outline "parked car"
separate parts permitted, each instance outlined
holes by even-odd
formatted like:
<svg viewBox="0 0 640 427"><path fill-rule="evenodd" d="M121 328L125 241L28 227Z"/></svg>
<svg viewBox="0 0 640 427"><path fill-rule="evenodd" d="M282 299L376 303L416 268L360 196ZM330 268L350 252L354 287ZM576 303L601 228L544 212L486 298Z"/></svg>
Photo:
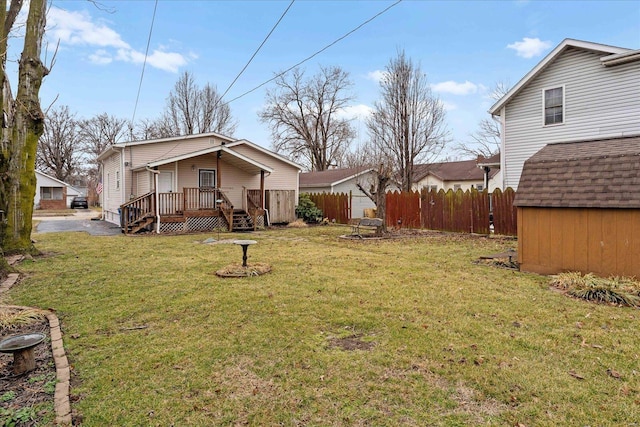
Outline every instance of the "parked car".
<svg viewBox="0 0 640 427"><path fill-rule="evenodd" d="M88 207L88 203L86 197L74 197L72 200L71 204L71 208L82 208L87 209Z"/></svg>

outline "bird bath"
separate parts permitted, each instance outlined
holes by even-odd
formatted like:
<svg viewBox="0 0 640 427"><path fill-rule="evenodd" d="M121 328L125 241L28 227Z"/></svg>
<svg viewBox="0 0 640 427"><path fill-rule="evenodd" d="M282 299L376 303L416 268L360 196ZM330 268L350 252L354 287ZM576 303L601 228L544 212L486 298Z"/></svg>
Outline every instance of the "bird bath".
<svg viewBox="0 0 640 427"><path fill-rule="evenodd" d="M234 243L235 244L242 246L243 254L243 260L242 267L247 267L247 249L249 245L252 245L257 243L256 241L252 240L235 240Z"/></svg>
<svg viewBox="0 0 640 427"><path fill-rule="evenodd" d="M14 375L18 375L35 369L35 364L34 347L44 341L46 335L39 333L29 333L10 337L0 341L0 352L13 354L14 358L13 371Z"/></svg>

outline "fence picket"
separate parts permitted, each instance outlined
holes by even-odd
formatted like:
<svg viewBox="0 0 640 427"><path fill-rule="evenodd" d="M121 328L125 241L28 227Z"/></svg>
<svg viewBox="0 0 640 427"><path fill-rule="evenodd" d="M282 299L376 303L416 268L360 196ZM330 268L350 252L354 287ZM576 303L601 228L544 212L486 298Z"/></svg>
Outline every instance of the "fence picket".
<svg viewBox="0 0 640 427"><path fill-rule="evenodd" d="M386 222L388 227L413 228L422 228L434 230L468 233L488 234L490 212L492 207L495 233L505 235L517 235L517 210L513 205L515 190L508 188L503 192L497 188L491 195L485 190L481 192L474 189L465 191L460 190L438 191L405 192L391 191L386 193ZM350 196L346 194L310 193L310 198L323 213L324 217L345 224L351 217Z"/></svg>

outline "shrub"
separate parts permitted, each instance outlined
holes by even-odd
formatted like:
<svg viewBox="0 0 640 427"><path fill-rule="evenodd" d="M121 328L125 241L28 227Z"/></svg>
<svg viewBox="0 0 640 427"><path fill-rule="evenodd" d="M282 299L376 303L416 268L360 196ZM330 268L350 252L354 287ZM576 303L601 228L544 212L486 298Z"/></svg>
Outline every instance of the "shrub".
<svg viewBox="0 0 640 427"><path fill-rule="evenodd" d="M583 275L578 272L568 272L553 276L550 285L566 291L570 295L579 298L591 301L636 307L640 306L640 283L628 278L612 277L607 279L598 277L590 273Z"/></svg>
<svg viewBox="0 0 640 427"><path fill-rule="evenodd" d="M295 210L297 217L303 219L305 222L316 223L322 220L322 211L316 207L315 203L311 200L309 194L305 193L300 193L299 198L298 204Z"/></svg>

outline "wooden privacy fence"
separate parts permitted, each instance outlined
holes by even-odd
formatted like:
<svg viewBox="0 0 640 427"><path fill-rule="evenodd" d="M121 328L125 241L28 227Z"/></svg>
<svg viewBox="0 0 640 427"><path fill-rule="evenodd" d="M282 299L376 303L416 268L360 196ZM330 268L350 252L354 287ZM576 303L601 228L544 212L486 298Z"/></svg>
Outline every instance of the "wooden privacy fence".
<svg viewBox="0 0 640 427"><path fill-rule="evenodd" d="M449 190L413 192L388 192L386 196L386 223L388 227L417 228L446 231L470 233L489 234L489 219L492 211L495 234L517 236L517 209L512 205L516 193L509 187L503 192L497 188L491 195L487 191L467 190L466 192ZM335 218L337 223L347 223L350 218L350 197L346 194L317 194L310 194L311 199L327 218Z"/></svg>
<svg viewBox="0 0 640 427"><path fill-rule="evenodd" d="M331 194L327 193L315 193L313 194L309 194L310 198L314 203L323 213L323 217L331 220L335 219L336 223L346 224L351 218L351 195L344 193Z"/></svg>

